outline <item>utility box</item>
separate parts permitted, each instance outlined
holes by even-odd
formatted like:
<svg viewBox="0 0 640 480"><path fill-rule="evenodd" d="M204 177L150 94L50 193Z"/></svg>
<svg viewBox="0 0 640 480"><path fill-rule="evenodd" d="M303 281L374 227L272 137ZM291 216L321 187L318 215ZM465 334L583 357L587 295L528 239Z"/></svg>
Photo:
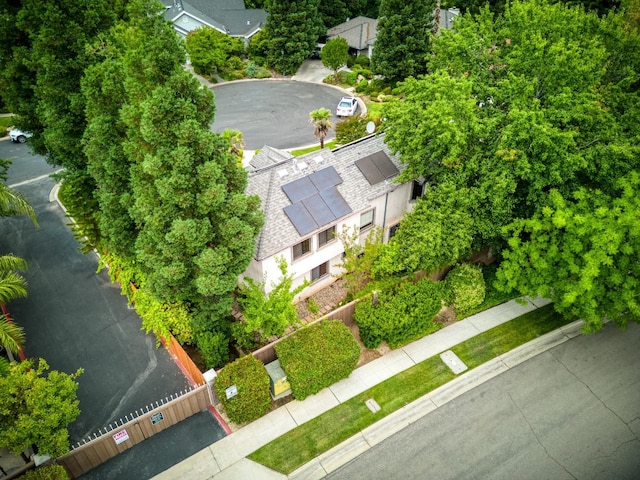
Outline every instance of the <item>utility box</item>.
<svg viewBox="0 0 640 480"><path fill-rule="evenodd" d="M275 400L291 394L291 389L285 373L281 367L279 359L265 365L265 369L266 369L270 379L270 392L273 399Z"/></svg>

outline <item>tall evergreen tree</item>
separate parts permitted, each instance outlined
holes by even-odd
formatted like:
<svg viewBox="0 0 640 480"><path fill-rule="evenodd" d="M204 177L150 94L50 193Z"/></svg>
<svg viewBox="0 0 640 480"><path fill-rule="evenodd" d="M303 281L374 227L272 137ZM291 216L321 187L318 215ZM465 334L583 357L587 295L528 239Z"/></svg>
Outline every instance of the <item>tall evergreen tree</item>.
<svg viewBox="0 0 640 480"><path fill-rule="evenodd" d="M87 102L88 127L85 137L85 150L89 159L89 170L96 180L101 223L110 248L133 259L143 274L143 288L163 301L180 302L189 306L193 314L196 339L213 367L225 361L228 350L228 316L237 279L249 262L253 253L255 236L263 223L257 197L245 197L246 173L240 166L230 147L230 140L209 130L215 111L214 95L181 67L185 59L184 50L173 30L162 18L160 6L148 0L133 0L129 6L129 17L93 46L103 61L87 71L83 84Z"/></svg>
<svg viewBox="0 0 640 480"><path fill-rule="evenodd" d="M85 130L84 109L84 98L80 91L80 82L84 69L96 60L86 49L87 44L98 34L110 27L121 13L122 6L120 1L98 0L90 3L76 0L59 0L48 2L41 2L37 0L23 0L18 8L5 1L0 30L0 64L4 86L4 99L9 109L19 116L19 126L35 134L29 143L35 152L45 156L49 164L62 166L66 168L62 175L70 184L75 193L75 209L90 219L95 207L93 192L95 185L86 170L86 159L83 153L81 140Z"/></svg>
<svg viewBox="0 0 640 480"><path fill-rule="evenodd" d="M372 67L375 73L385 76L389 81L395 82L400 81L408 77L416 77L427 72L427 57L430 51L430 42L435 2L419 0L381 0L377 37L372 55Z"/></svg>
<svg viewBox="0 0 640 480"><path fill-rule="evenodd" d="M293 75L302 63L312 52L317 42L319 36L325 33L322 18L319 12L320 0L266 0L265 5L268 15L265 31L269 40L269 47L267 55L267 60L270 66L285 75Z"/></svg>

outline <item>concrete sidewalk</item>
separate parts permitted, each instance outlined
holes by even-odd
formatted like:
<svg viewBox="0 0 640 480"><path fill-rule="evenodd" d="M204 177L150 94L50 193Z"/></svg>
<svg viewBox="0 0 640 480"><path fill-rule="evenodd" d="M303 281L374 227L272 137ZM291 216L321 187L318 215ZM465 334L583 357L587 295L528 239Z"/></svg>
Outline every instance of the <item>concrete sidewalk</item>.
<svg viewBox="0 0 640 480"><path fill-rule="evenodd" d="M582 322L578 321L541 337L466 373L388 416L303 466L288 476L278 473L245 458L249 454L287 432L389 378L476 335L549 303L546 299L531 300L525 297L526 305L513 300L465 319L383 356L353 371L349 377L302 401L295 400L236 431L155 477L154 480L169 480L187 478L195 480L202 479L228 480L241 478L249 480L320 479L386 438L463 393L534 356L579 334Z"/></svg>

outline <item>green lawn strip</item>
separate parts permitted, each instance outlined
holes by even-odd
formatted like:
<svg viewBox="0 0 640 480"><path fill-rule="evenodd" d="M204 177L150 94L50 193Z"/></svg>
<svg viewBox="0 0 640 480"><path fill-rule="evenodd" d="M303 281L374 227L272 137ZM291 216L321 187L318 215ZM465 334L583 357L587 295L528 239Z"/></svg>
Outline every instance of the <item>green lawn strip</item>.
<svg viewBox="0 0 640 480"><path fill-rule="evenodd" d="M498 326L477 336L471 338L451 349L470 369L478 366L492 359L534 339L569 323L574 320L564 318L553 310L553 305L549 304Z"/></svg>
<svg viewBox="0 0 640 480"><path fill-rule="evenodd" d="M444 364L438 356L434 356L369 389L355 397L296 428L252 453L247 457L274 470L287 474L393 412L450 381L456 376ZM470 369L531 340L570 322L554 312L552 305L547 305L465 341L452 349L456 354ZM373 397L382 409L374 415L363 402Z"/></svg>
<svg viewBox="0 0 640 480"><path fill-rule="evenodd" d="M318 145L302 149L292 150L291 153L294 156L301 156L321 149L319 143ZM336 140L332 140L324 143L324 148L334 149L337 145Z"/></svg>
<svg viewBox="0 0 640 480"><path fill-rule="evenodd" d="M441 385L453 379L455 375L444 365L438 357L433 357L375 386L287 433L251 454L249 458L281 473L289 473L324 452L384 417ZM374 398L382 409L373 414L364 403L368 398Z"/></svg>

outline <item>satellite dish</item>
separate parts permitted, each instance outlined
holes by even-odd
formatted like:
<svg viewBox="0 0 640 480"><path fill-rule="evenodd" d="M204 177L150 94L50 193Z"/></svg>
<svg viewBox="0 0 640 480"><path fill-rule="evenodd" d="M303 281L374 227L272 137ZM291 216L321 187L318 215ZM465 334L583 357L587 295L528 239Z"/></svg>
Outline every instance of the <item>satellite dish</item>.
<svg viewBox="0 0 640 480"><path fill-rule="evenodd" d="M373 121L369 121L366 126L366 131L369 135L370 134L374 133L375 129L375 124Z"/></svg>

